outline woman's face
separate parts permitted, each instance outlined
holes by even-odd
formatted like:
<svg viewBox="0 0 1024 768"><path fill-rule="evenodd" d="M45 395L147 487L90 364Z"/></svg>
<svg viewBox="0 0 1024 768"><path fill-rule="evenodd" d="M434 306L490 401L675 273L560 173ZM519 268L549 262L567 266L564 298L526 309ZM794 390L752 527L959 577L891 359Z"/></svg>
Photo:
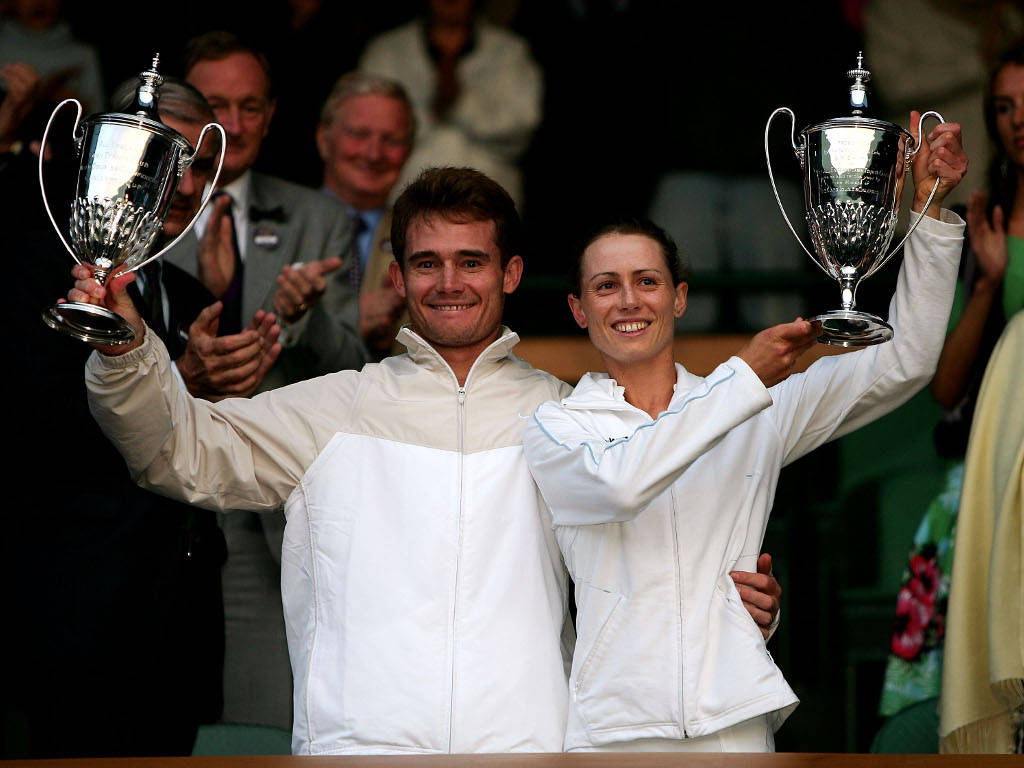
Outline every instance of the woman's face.
<svg viewBox="0 0 1024 768"><path fill-rule="evenodd" d="M1008 64L999 71L993 83L993 103L997 133L1004 150L1018 169L1024 169L1024 65Z"/></svg>
<svg viewBox="0 0 1024 768"><path fill-rule="evenodd" d="M623 364L645 362L667 353L670 362L674 331L674 321L685 312L687 284L674 285L668 266L659 244L645 235L608 234L597 239L586 248L582 258L580 297L570 296L569 303L577 323L588 330L591 341L605 360Z"/></svg>

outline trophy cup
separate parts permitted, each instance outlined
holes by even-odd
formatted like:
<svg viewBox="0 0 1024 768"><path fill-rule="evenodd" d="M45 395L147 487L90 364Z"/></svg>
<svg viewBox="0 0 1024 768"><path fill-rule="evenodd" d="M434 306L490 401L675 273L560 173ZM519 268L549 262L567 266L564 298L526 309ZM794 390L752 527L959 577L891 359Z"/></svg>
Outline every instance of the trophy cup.
<svg viewBox="0 0 1024 768"><path fill-rule="evenodd" d="M854 310L858 283L876 272L896 253L920 222L920 218L893 250L886 253L895 229L906 168L921 147L924 120L931 115L943 122L942 116L933 111L922 114L916 138L897 124L862 116L867 106L867 84L871 73L863 67L863 55L859 54L856 68L846 72L850 79L849 100L853 116L835 118L803 129L799 145L795 138L795 114L784 106L772 112L765 129L765 152L772 188L786 224L805 252L825 273L840 283L842 308L813 317L810 322L820 323L819 342L837 346L865 346L889 341L893 335L892 327L876 315ZM797 234L784 209L773 177L768 142L769 131L774 118L784 111L791 119L790 143L801 168L805 197L806 220L814 252L808 249ZM924 209L930 205L938 187L937 179Z"/></svg>
<svg viewBox="0 0 1024 768"><path fill-rule="evenodd" d="M110 275L136 270L161 256L187 234L210 199L220 173L226 148L226 135L218 123L204 125L195 150L186 138L160 121L157 108L162 75L158 74L159 54L155 55L150 68L140 74L132 113L99 113L82 120L83 105L73 98L62 101L52 112L44 132L39 155L39 180L45 209L62 243L77 263L88 265L101 286ZM70 246L50 210L43 179L43 161L48 134L57 114L69 103L78 106L72 133L80 159L76 193L71 207L70 237L74 247ZM180 177L196 158L208 131L219 131L221 139L220 159L214 179L193 219L174 240L154 255L147 255L162 226ZM52 328L90 343L117 345L130 343L136 335L128 322L106 308L87 303L58 303L43 311L43 321Z"/></svg>

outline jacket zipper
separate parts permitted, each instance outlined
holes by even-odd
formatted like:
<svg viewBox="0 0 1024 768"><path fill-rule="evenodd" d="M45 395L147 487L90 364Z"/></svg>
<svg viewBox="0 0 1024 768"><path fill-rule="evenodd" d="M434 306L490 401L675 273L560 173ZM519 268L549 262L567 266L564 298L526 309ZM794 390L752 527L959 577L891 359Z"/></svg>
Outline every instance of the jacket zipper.
<svg viewBox="0 0 1024 768"><path fill-rule="evenodd" d="M465 409L466 388L464 384L457 389L458 452L458 472L459 492L458 515L458 539L457 543L452 615L452 670L450 684L450 704L448 746L448 752L452 753L453 729L455 702L455 662L456 624L458 609L458 602L459 580L463 540L464 488L464 455ZM467 375L467 384L469 379Z"/></svg>
<svg viewBox="0 0 1024 768"><path fill-rule="evenodd" d="M452 751L455 698L455 666L456 622L458 610L458 595L463 536L464 447L465 425L465 402L468 385L478 364L487 357L493 347L501 343L504 337L500 337L479 354L468 373L464 384L460 385L454 372L445 360L428 343L422 342L449 372L456 386L457 414L458 418L459 486L458 515L458 539L454 580L451 620L451 629L452 645L451 656L452 670L450 680L449 709L449 727L447 751ZM421 337L410 331L414 337L423 341Z"/></svg>
<svg viewBox="0 0 1024 768"><path fill-rule="evenodd" d="M673 486L670 490L671 506L672 536L674 560L673 569L674 573L677 605L677 635L679 667L679 704L680 718L679 723L683 733L683 738L688 738L685 725L684 693L685 673L684 669L685 665L683 637L683 596L680 569L680 559L675 490Z"/></svg>

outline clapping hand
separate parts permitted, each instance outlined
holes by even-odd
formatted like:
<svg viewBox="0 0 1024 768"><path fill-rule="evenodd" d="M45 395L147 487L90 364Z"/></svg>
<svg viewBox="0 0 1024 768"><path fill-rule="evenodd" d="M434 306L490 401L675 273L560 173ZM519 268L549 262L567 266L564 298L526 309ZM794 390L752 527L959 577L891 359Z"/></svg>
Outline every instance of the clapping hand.
<svg viewBox="0 0 1024 768"><path fill-rule="evenodd" d="M230 397L249 397L255 392L281 352L281 346L277 341L280 329L273 314L258 310L245 330L237 334L218 337L217 332L223 306L221 302L216 302L202 310L190 327L186 350L176 364L189 391L193 396L215 401Z"/></svg>
<svg viewBox="0 0 1024 768"><path fill-rule="evenodd" d="M287 323L293 323L300 319L319 299L326 289L327 285L324 275L334 271L342 266L342 259L335 256L321 260L313 261L284 267L276 280L278 288L273 301L273 305L279 316Z"/></svg>

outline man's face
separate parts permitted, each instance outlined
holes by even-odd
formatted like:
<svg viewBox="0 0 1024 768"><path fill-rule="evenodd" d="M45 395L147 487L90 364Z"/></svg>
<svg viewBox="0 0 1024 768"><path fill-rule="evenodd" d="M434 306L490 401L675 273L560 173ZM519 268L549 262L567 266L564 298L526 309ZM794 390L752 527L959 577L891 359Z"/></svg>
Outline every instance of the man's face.
<svg viewBox="0 0 1024 768"><path fill-rule="evenodd" d="M588 331L591 340L610 369L616 365L635 364L667 355L671 360L675 318L682 316L686 306L686 282L675 287L665 258L658 243L644 235L609 234L596 239L584 252L581 268L582 277L579 298L570 295L569 302L576 322Z"/></svg>
<svg viewBox="0 0 1024 768"><path fill-rule="evenodd" d="M205 186L211 180L219 149L216 153L209 133L198 155L188 169L183 173L171 202L163 227L162 235L165 240L169 240L179 235L193 218L200 205ZM195 147L202 128L201 124L183 121L171 116L164 115L160 117L165 124L182 134Z"/></svg>
<svg viewBox="0 0 1024 768"><path fill-rule="evenodd" d="M492 221L452 222L438 216L415 220L408 227L405 270L392 261L390 274L400 295L405 298L414 330L433 345L443 357L448 349L475 349L478 353L498 337L505 295L515 290L522 274L522 259L514 255L503 270Z"/></svg>
<svg viewBox="0 0 1024 768"><path fill-rule="evenodd" d="M324 182L341 200L359 210L371 210L383 206L410 152L410 117L403 103L387 96L368 94L348 99L338 107L330 124L317 129L317 146L325 164Z"/></svg>
<svg viewBox="0 0 1024 768"><path fill-rule="evenodd" d="M186 80L205 96L227 134L227 149L220 184L224 185L238 178L255 163L263 140L267 134L276 103L269 98L269 83L259 61L249 53L234 53L222 59L198 61L187 73Z"/></svg>

